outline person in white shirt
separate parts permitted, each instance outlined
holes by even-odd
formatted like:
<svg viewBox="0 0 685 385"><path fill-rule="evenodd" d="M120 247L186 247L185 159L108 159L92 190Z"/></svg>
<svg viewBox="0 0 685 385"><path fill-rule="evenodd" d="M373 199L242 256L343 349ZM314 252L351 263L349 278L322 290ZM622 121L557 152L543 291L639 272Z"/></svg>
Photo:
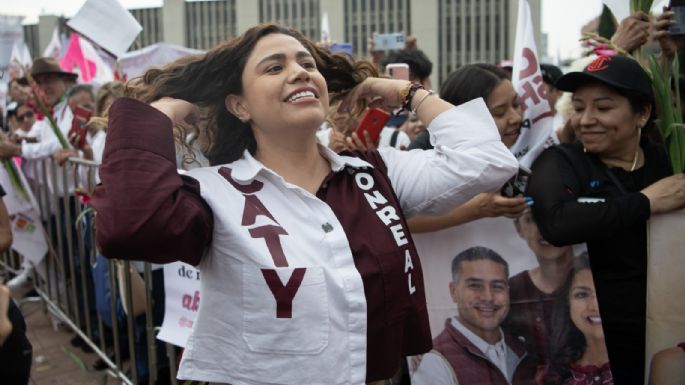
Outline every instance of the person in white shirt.
<svg viewBox="0 0 685 385"><path fill-rule="evenodd" d="M73 114L67 103L66 92L76 83L77 75L63 70L54 58L40 57L34 60L30 72L38 87L40 95L34 95L34 98L41 98L63 136L67 139L68 133L72 126ZM62 147L49 122L48 117L35 122L29 132L31 139L23 138L19 144L8 140L0 141L0 158L4 159L19 156L24 159L23 169L28 171L27 178L33 181L34 186L42 186L44 182L43 173L44 159L51 157L55 151ZM68 196L73 187L70 182L67 188L63 188L63 178L57 177L54 186L52 178L47 177L47 186L49 191L60 198L58 203L58 207L63 207L63 197ZM7 284L12 288L21 287L28 287L30 282L31 270L26 259L23 272ZM59 209L51 205L52 215L49 224L55 228L58 220L62 222L61 228L65 228L64 215L54 215ZM68 254L67 248L66 235L62 234L63 240L62 255L66 258ZM73 181L73 172L67 170L69 179ZM72 239L75 243L75 232L72 225ZM60 168L57 175L61 175ZM55 237L54 244L58 244Z"/></svg>
<svg viewBox="0 0 685 385"><path fill-rule="evenodd" d="M534 379L535 367L526 361L527 353L520 342L504 334L500 326L510 310L508 279L508 264L501 256L489 248L481 247L472 247L460 253L453 259L451 267L453 281L449 283L450 294L458 309L458 314L446 321L445 329L433 340L433 350L422 357L420 365L412 377L412 384L417 385L496 384L515 384L532 383Z"/></svg>
<svg viewBox="0 0 685 385"><path fill-rule="evenodd" d="M68 137L68 133L72 126L73 114L67 103L66 93L75 83L78 75L62 70L54 58L41 57L34 60L31 69L31 73L42 94L34 97L41 97L65 139ZM36 142L23 140L20 145L7 141L0 142L0 158L6 158L14 156L19 156L29 161L40 160L52 156L54 152L62 147L47 118L36 122L30 131L35 133ZM47 179L51 190L59 196L65 195L61 186L62 182L58 177L57 186L52 187L51 178ZM36 170L39 174L41 170Z"/></svg>
<svg viewBox="0 0 685 385"><path fill-rule="evenodd" d="M240 385L287 384L356 385L385 381L399 371L403 357L429 351L431 341L420 263L404 216L445 211L480 192L501 186L517 169L516 161L500 140L495 125L482 99L456 107L409 81L378 78L370 62L351 63L344 57L331 55L295 30L272 24L252 26L244 34L202 54L180 59L160 69L149 70L136 85L135 99L121 98L111 106L107 142L100 171L101 182L90 201L96 212L97 243L108 258L141 259L159 263L181 260L200 267L202 300L179 370L178 378ZM403 107L415 112L429 127L436 150L410 152L387 148L339 155L317 142L316 133L328 111L330 97L343 99L340 109L347 111L357 102L377 98L389 108ZM210 131L209 167L194 168L183 175L177 174L172 127L195 123Z"/></svg>

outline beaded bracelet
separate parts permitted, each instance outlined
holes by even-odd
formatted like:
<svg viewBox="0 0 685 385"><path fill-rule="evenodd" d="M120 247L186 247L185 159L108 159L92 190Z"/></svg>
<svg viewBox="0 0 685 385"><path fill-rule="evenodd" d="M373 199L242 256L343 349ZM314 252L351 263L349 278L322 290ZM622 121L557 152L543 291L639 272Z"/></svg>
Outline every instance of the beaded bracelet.
<svg viewBox="0 0 685 385"><path fill-rule="evenodd" d="M416 92L420 89L425 89L420 83L411 83L401 91L400 96L400 100L402 101L400 110L397 112L407 111L411 111L411 102Z"/></svg>

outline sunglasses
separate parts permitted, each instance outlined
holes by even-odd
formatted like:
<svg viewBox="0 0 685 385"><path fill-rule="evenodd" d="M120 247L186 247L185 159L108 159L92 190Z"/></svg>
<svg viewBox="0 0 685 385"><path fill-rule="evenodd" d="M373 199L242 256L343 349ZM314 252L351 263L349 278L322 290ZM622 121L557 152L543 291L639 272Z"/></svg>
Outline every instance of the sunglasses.
<svg viewBox="0 0 685 385"><path fill-rule="evenodd" d="M21 115L17 115L16 118L16 120L20 123L21 123L26 119L30 119L34 117L34 113L31 111L27 111L27 112Z"/></svg>

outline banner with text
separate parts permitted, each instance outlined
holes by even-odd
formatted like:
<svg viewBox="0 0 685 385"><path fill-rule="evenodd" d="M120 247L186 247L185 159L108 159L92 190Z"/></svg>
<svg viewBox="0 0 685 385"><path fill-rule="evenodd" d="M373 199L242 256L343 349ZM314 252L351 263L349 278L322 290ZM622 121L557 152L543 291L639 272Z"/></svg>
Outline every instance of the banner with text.
<svg viewBox="0 0 685 385"><path fill-rule="evenodd" d="M200 271L192 266L181 262L176 262L164 265L165 303L165 313L163 323L157 338L164 341L180 347L185 347L187 340L191 333L198 312L200 297Z"/></svg>

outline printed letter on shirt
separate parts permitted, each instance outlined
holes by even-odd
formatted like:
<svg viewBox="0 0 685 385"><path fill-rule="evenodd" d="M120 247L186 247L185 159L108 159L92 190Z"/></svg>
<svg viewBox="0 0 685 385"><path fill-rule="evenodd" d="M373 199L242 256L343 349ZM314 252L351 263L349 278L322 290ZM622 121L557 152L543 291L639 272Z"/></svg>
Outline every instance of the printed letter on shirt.
<svg viewBox="0 0 685 385"><path fill-rule="evenodd" d="M404 231L404 230L401 224L398 224L391 227L390 228L397 245L402 246L408 243L408 241L405 236Z"/></svg>
<svg viewBox="0 0 685 385"><path fill-rule="evenodd" d="M277 318L292 318L292 302L303 280L306 268L296 268L293 271L286 285L284 286L276 271L272 269L262 269L262 273L269 288L273 294L276 301L276 314Z"/></svg>
<svg viewBox="0 0 685 385"><path fill-rule="evenodd" d="M279 226L274 226L268 225L255 228L249 230L250 236L253 238L264 238L268 249L272 257L276 267L287 267L288 263L280 241L280 235L288 235L285 229L284 229Z"/></svg>
<svg viewBox="0 0 685 385"><path fill-rule="evenodd" d="M379 206L377 205L382 205L387 203L387 199L381 195L379 191L375 190L371 193L364 193L365 197L372 208L374 211Z"/></svg>
<svg viewBox="0 0 685 385"><path fill-rule="evenodd" d="M385 225L388 226L391 222L395 220L399 221L400 219L396 212L395 208L393 206L387 205L389 206L384 207L378 211L377 212L378 217L382 220Z"/></svg>
<svg viewBox="0 0 685 385"><path fill-rule="evenodd" d="M355 174L355 180L358 187L365 191L367 191L374 187L374 181L372 177L367 173L359 173Z"/></svg>
<svg viewBox="0 0 685 385"><path fill-rule="evenodd" d="M409 274L407 276L408 281L409 295L413 294L417 290L416 289L412 282L411 274L410 270L414 269L413 263L411 259L411 255L409 250L405 250L405 267L404 272Z"/></svg>
<svg viewBox="0 0 685 385"><path fill-rule="evenodd" d="M248 226L253 225L256 221L257 216L261 215L265 216L269 218L276 223L278 223L272 215L259 199L256 195L244 195L245 199L245 203L241 226Z"/></svg>
<svg viewBox="0 0 685 385"><path fill-rule="evenodd" d="M235 188L239 191L244 194L252 194L256 192L261 190L263 186L262 182L254 180L248 185L244 185L240 184L231 177L231 169L227 167L221 167L218 171L220 175L221 175Z"/></svg>

